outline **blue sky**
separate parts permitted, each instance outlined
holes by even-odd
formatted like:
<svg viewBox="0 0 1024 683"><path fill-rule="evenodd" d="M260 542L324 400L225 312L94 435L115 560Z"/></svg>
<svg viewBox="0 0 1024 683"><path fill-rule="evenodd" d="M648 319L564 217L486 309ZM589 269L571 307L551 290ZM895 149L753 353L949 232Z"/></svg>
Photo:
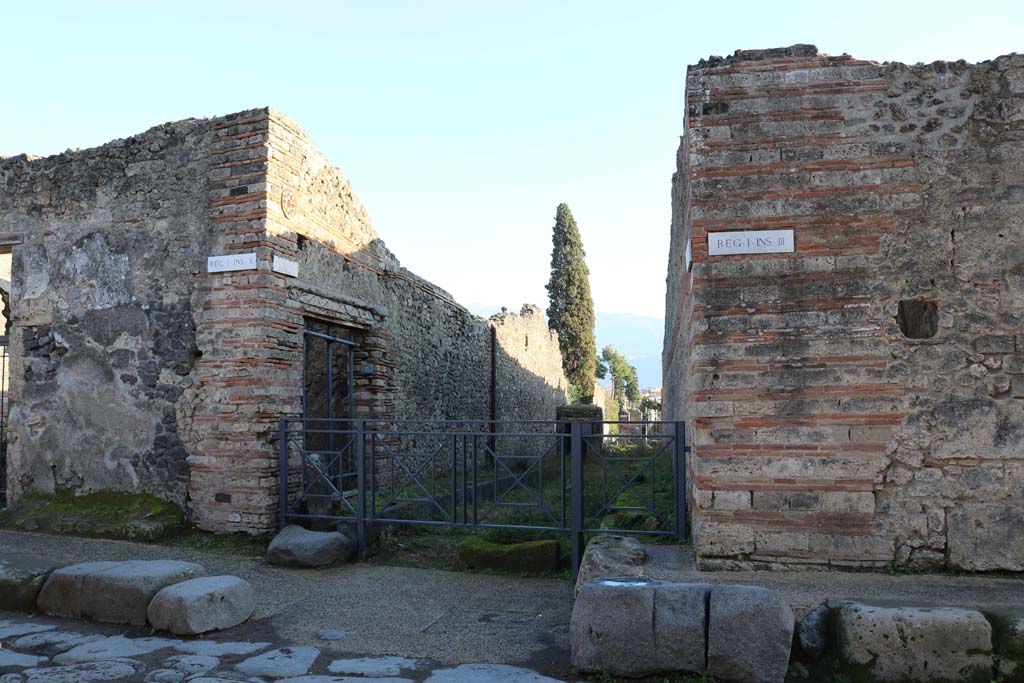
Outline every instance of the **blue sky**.
<svg viewBox="0 0 1024 683"><path fill-rule="evenodd" d="M825 52L883 61L982 60L1024 49L1024 2L742 2L723 3L560 1L470 2L379 0L323 2L48 2L6 2L0 15L0 153L52 154L70 147L90 147L174 119L222 114L268 104L294 117L350 179L371 213L377 230L407 267L445 287L467 305L517 307L526 300L544 305L550 253L550 232L557 203L568 202L582 228L598 311L662 315L670 215L669 186L683 120L685 66L707 55L809 41Z"/></svg>

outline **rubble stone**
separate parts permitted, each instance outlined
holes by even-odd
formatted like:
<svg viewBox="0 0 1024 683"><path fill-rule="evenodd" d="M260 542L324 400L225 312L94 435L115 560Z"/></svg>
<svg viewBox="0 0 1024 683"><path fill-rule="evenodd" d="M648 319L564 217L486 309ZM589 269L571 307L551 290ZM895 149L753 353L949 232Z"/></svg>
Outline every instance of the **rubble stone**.
<svg viewBox="0 0 1024 683"><path fill-rule="evenodd" d="M274 537L268 548L266 558L268 563L275 565L312 568L329 566L346 562L353 556L354 548L347 536L339 532L330 532L312 531L296 525L291 525L286 527Z"/></svg>

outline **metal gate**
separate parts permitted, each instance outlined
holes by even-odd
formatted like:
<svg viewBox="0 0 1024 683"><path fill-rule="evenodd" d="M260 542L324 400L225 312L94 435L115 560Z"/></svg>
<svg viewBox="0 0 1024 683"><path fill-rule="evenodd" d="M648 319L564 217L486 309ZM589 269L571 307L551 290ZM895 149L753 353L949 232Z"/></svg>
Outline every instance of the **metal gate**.
<svg viewBox="0 0 1024 683"><path fill-rule="evenodd" d="M430 421L282 418L279 428L280 469L279 486L281 527L297 518L353 525L361 558L365 552L368 524L396 524L519 529L565 532L571 535L573 574L577 573L586 534L615 533L670 537L682 542L686 536L685 434L682 422Z"/></svg>

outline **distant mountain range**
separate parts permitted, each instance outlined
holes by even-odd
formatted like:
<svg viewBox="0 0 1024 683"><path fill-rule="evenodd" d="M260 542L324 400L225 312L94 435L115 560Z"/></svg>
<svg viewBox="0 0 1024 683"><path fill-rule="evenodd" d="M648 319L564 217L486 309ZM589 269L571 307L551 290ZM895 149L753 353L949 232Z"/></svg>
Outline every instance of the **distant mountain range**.
<svg viewBox="0 0 1024 683"><path fill-rule="evenodd" d="M610 344L626 356L630 363L636 367L641 389L661 387L662 381L661 357L664 331L664 322L662 318L629 314L596 312L596 335L598 353L605 345ZM487 317L501 310L499 306L473 304L468 307L475 314Z"/></svg>

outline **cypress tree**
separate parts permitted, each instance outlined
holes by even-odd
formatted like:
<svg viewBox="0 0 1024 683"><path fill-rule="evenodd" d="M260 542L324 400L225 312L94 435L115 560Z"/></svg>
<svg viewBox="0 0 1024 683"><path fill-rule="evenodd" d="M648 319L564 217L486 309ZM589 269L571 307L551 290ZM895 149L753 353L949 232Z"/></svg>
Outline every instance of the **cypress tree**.
<svg viewBox="0 0 1024 683"><path fill-rule="evenodd" d="M553 245L550 280L547 286L549 305L547 312L550 327L558 333L563 362L563 367L567 380L575 387L582 402L588 403L592 401L596 362L595 319L583 244L575 221L567 204L562 203L557 208L555 225L553 231Z"/></svg>

